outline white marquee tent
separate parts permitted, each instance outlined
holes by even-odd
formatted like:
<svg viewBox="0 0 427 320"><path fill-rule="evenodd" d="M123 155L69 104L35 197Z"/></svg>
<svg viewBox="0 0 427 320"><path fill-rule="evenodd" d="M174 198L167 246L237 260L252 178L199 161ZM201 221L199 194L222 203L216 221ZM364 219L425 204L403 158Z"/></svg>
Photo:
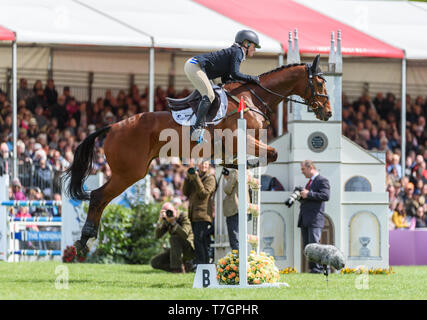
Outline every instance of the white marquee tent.
<svg viewBox="0 0 427 320"><path fill-rule="evenodd" d="M123 0L125 1L93 0L82 1L72 0L1 0L0 5L0 20L4 26L18 33L18 43L84 45L118 46L137 47L151 47L153 37L155 47L206 50L221 48L230 44L236 31L244 29L244 25L235 22L191 1L186 0L162 1L147 0L143 1ZM260 36L263 46L261 51L279 54L281 50L280 43L262 34Z"/></svg>
<svg viewBox="0 0 427 320"><path fill-rule="evenodd" d="M427 34L427 3L419 3L411 1L381 1L375 0L371 1L349 0L295 0L308 7L355 28L398 48L405 50L407 60L427 60L427 41L424 41L424 35Z"/></svg>

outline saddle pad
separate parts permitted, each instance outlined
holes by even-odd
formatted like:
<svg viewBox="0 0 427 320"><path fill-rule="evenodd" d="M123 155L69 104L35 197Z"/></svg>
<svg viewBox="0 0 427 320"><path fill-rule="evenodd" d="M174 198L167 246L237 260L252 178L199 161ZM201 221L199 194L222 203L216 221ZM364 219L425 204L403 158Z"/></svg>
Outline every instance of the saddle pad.
<svg viewBox="0 0 427 320"><path fill-rule="evenodd" d="M214 91L220 100L220 106L216 115L211 122L207 122L207 124L211 124L216 125L225 117L227 111L228 99L224 89L217 86L213 86ZM174 121L183 126L189 126L194 125L197 118L191 107L185 109L177 111L171 111Z"/></svg>

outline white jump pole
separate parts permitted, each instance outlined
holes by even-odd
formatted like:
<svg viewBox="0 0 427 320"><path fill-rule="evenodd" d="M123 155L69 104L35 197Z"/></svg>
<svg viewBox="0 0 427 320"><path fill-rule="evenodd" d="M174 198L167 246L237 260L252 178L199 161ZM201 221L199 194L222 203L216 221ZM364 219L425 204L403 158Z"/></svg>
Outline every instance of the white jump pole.
<svg viewBox="0 0 427 320"><path fill-rule="evenodd" d="M247 228L247 205L248 201L247 196L247 185L246 142L246 121L243 117L243 111L241 117L238 121L238 133L237 137L238 141L238 203L239 233L239 287L248 287L247 274L248 254L247 239L248 235Z"/></svg>

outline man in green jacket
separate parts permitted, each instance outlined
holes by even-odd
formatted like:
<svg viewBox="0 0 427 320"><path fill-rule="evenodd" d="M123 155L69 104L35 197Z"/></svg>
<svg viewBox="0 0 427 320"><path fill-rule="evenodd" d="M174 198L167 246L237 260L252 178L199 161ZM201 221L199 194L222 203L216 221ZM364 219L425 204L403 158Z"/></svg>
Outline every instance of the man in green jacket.
<svg viewBox="0 0 427 320"><path fill-rule="evenodd" d="M156 239L161 238L168 231L170 235L170 248L152 258L150 263L153 268L175 273L185 273L184 263L194 258L194 237L190 220L185 212L179 213L173 205L169 201L163 205L159 216L159 220L155 232Z"/></svg>
<svg viewBox="0 0 427 320"><path fill-rule="evenodd" d="M230 246L232 250L239 250L238 233L238 180L238 171L233 169L223 169L223 175L225 179L223 190L225 194L223 201L223 213L226 218L227 229L228 233Z"/></svg>
<svg viewBox="0 0 427 320"><path fill-rule="evenodd" d="M216 181L215 176L209 173L210 167L209 161L204 161L198 165L198 170L196 171L194 167L189 168L187 176L185 179L183 187L183 194L189 199L189 215L192 225L194 235L195 255L194 264L205 264L209 263L209 241L210 229L212 226L212 211L210 199L216 188Z"/></svg>

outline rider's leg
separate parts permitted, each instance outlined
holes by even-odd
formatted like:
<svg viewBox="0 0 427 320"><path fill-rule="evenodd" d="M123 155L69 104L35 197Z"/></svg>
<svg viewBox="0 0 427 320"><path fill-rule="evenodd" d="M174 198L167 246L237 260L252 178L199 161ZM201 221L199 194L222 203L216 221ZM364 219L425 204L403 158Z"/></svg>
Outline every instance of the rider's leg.
<svg viewBox="0 0 427 320"><path fill-rule="evenodd" d="M191 57L185 64L184 69L185 73L190 81L199 92L202 97L198 107L196 123L194 127L197 128L201 126L202 122L208 111L211 104L215 100L215 95L211 84L205 72L201 69L199 64Z"/></svg>
<svg viewBox="0 0 427 320"><path fill-rule="evenodd" d="M202 125L205 121L206 114L207 114L211 105L211 102L207 96L203 96L198 106L197 113L197 118L195 123L194 128L197 129L202 127ZM192 129L191 132L193 131Z"/></svg>

